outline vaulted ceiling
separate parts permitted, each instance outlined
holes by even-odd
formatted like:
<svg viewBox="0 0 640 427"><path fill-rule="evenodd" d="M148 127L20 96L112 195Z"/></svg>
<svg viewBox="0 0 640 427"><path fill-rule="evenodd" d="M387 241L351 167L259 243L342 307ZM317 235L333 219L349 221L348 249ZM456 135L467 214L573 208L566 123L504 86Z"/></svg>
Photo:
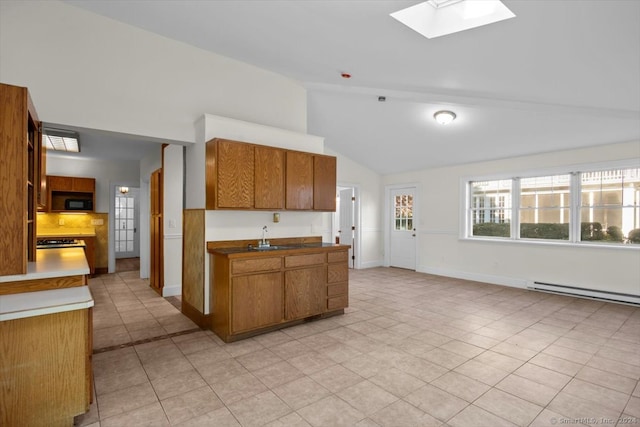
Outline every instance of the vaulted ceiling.
<svg viewBox="0 0 640 427"><path fill-rule="evenodd" d="M435 39L426 39L389 16L392 12L421 2L401 0L281 0L149 1L67 0L71 4L123 22L288 76L302 83L308 90L308 132L325 137L325 146L384 174L640 139L640 0L503 0L516 18ZM451 125L441 126L432 119L433 112L442 109L454 110L458 117ZM350 80L340 77L344 72L351 74Z"/></svg>

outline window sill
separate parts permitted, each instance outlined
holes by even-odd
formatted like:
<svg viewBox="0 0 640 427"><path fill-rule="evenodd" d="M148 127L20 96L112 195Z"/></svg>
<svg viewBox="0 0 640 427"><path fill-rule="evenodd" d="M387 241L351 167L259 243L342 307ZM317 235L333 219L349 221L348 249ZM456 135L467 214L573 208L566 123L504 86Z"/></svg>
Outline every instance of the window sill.
<svg viewBox="0 0 640 427"><path fill-rule="evenodd" d="M543 241L531 239L511 239L501 238L479 237L464 237L459 239L460 241L490 243L503 243L521 245L548 246L559 247L569 247L574 248L578 247L583 248L591 248L621 250L640 250L640 244L622 244L604 243L582 242L555 241L543 240Z"/></svg>

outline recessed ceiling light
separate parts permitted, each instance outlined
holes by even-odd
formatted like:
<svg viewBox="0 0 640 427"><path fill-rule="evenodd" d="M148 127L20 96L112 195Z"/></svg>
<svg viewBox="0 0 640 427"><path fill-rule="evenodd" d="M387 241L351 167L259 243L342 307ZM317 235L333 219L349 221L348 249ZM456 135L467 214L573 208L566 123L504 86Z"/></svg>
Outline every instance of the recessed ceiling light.
<svg viewBox="0 0 640 427"><path fill-rule="evenodd" d="M516 16L500 0L430 0L390 14L395 19L417 32L428 38L433 38L505 20Z"/></svg>
<svg viewBox="0 0 640 427"><path fill-rule="evenodd" d="M446 110L442 110L435 113L434 114L434 119L439 123L443 125L446 125L452 122L456 118L456 114L454 112Z"/></svg>
<svg viewBox="0 0 640 427"><path fill-rule="evenodd" d="M75 152L80 152L78 133L76 132L61 129L43 128L43 142L48 150L56 151Z"/></svg>

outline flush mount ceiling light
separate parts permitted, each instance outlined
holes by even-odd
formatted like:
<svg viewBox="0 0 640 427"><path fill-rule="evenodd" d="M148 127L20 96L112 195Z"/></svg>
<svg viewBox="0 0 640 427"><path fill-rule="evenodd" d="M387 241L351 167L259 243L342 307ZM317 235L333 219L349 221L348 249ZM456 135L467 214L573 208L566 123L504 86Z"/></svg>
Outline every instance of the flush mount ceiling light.
<svg viewBox="0 0 640 427"><path fill-rule="evenodd" d="M434 114L434 119L439 123L443 125L446 125L450 123L456 118L456 114L454 112L446 110L442 110L435 113Z"/></svg>
<svg viewBox="0 0 640 427"><path fill-rule="evenodd" d="M47 149L47 150L71 152L80 152L78 133L76 132L61 129L45 128L43 130L43 141Z"/></svg>
<svg viewBox="0 0 640 427"><path fill-rule="evenodd" d="M429 39L497 22L516 17L500 0L430 0L390 14L390 16Z"/></svg>

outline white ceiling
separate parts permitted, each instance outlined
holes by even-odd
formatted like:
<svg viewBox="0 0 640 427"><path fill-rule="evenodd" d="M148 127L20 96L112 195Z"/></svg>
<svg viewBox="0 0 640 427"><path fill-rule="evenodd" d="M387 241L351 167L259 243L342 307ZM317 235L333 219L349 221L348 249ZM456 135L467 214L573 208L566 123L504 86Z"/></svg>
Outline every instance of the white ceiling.
<svg viewBox="0 0 640 427"><path fill-rule="evenodd" d="M421 2L398 0L283 0L147 1L70 0L66 2L132 25L291 77L308 87L308 132L325 137L325 145L383 174L640 139L640 0L503 0L517 17L506 21L434 39L426 39L389 16L390 13ZM445 128L432 119L433 112L445 108L455 111L459 119ZM341 72L351 73L352 79L341 79ZM386 96L387 102L378 102L379 95Z"/></svg>

